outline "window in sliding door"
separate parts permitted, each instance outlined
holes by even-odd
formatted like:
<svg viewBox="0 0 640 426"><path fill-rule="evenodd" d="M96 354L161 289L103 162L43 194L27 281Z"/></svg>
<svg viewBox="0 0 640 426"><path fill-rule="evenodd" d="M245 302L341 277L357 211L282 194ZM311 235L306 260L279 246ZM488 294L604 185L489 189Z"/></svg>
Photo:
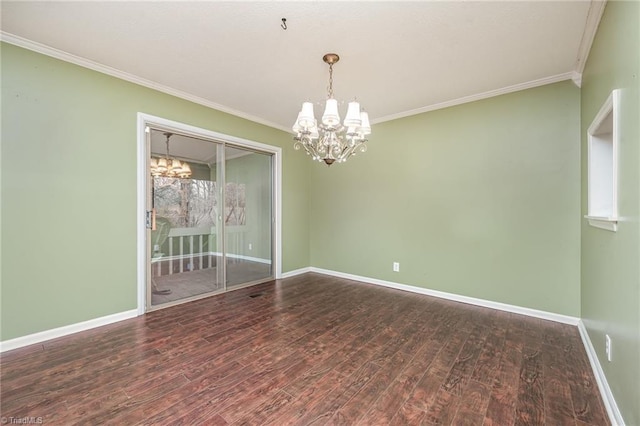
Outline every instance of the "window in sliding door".
<svg viewBox="0 0 640 426"><path fill-rule="evenodd" d="M177 134L171 134L168 154L167 149L166 132L152 129L150 135L151 157L156 159L170 157L189 164L192 174L189 178L150 176L150 200L154 223L150 233L149 255L150 269L150 281L148 291L148 306L153 307L191 299L224 290L223 273L221 262L222 240L218 238L220 226L219 217L221 194L218 161L222 154L222 144Z"/></svg>
<svg viewBox="0 0 640 426"><path fill-rule="evenodd" d="M226 282L227 287L238 287L272 279L274 274L273 267L273 223L272 219L273 195L273 165L271 154L258 152L227 145L225 149L225 168L224 215Z"/></svg>

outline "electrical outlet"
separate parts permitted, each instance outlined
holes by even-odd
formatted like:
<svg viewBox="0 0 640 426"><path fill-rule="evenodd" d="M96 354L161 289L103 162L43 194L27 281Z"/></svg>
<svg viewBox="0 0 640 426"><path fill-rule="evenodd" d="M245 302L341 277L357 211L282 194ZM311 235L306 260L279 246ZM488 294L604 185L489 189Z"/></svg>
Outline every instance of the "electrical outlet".
<svg viewBox="0 0 640 426"><path fill-rule="evenodd" d="M252 250L252 243L249 243L248 245L248 249L251 250Z"/></svg>
<svg viewBox="0 0 640 426"><path fill-rule="evenodd" d="M607 334L605 334L605 349L608 361L611 362L612 358L612 352L611 339L609 335Z"/></svg>
<svg viewBox="0 0 640 426"><path fill-rule="evenodd" d="M393 271L395 272L399 272L400 268L400 266L399 262L393 262Z"/></svg>

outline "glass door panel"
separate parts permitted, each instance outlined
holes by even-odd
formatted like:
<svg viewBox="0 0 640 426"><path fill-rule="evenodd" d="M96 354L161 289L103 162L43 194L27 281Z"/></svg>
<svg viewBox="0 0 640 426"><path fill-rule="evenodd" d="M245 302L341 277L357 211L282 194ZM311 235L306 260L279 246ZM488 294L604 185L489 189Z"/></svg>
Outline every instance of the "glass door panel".
<svg viewBox="0 0 640 426"><path fill-rule="evenodd" d="M219 261L223 243L218 231L221 227L219 222L220 214L219 209L221 196L219 160L223 149L221 144L176 134L172 134L152 129L150 133L151 159L151 204L154 219L150 233L149 256L150 264L147 306L151 307L190 299L205 294L224 290L223 279L224 269ZM190 177L169 176L153 167L160 163L169 163L176 159L189 164L192 173Z"/></svg>
<svg viewBox="0 0 640 426"><path fill-rule="evenodd" d="M225 150L225 183L224 200L226 286L231 287L271 279L273 275L272 236L272 175L272 154L250 151L226 145Z"/></svg>

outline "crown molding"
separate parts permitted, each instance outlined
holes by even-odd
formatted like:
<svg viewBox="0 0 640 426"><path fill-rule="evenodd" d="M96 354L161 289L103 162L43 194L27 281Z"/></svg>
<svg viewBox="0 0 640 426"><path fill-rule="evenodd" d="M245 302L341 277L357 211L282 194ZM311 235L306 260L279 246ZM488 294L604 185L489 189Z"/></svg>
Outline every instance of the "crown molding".
<svg viewBox="0 0 640 426"><path fill-rule="evenodd" d="M0 31L0 41L4 42L64 61L136 84L216 110L263 125L290 133L291 129L281 125L263 119L208 100L186 92L182 91L160 84L94 61L69 53L38 42L33 41L4 31Z"/></svg>
<svg viewBox="0 0 640 426"><path fill-rule="evenodd" d="M572 77L571 78L575 85L579 88L581 88L582 82L582 73L578 73L577 71L573 71L572 73Z"/></svg>
<svg viewBox="0 0 640 426"><path fill-rule="evenodd" d="M580 76L580 84L581 82L581 77L585 67L588 57L591 48L600 22L604 12L607 0L592 0L590 4L584 30L578 51L578 55L576 61L574 69L576 74ZM581 86L577 83L576 84L579 88Z"/></svg>
<svg viewBox="0 0 640 426"><path fill-rule="evenodd" d="M574 78L574 72L568 72L539 79L517 84L485 92L434 104L411 110L385 116L372 120L371 123L376 124L423 113L446 108L502 95L558 82L569 80Z"/></svg>

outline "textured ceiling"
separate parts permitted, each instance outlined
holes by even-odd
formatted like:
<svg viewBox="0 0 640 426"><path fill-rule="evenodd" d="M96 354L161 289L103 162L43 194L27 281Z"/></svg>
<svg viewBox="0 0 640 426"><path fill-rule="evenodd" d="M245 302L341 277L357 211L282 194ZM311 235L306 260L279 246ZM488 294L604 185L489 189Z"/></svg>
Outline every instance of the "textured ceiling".
<svg viewBox="0 0 640 426"><path fill-rule="evenodd" d="M125 73L130 79L186 96L209 105L280 128L289 129L304 99L320 103L326 96L328 68L321 58L327 52L337 52L342 58L334 68L334 89L336 98L346 101L356 97L369 113L373 123L426 110L468 98L569 78L578 68L591 1L559 1L301 2L54 2L2 1L2 28L4 41L34 42ZM288 30L281 29L282 17L287 19Z"/></svg>

